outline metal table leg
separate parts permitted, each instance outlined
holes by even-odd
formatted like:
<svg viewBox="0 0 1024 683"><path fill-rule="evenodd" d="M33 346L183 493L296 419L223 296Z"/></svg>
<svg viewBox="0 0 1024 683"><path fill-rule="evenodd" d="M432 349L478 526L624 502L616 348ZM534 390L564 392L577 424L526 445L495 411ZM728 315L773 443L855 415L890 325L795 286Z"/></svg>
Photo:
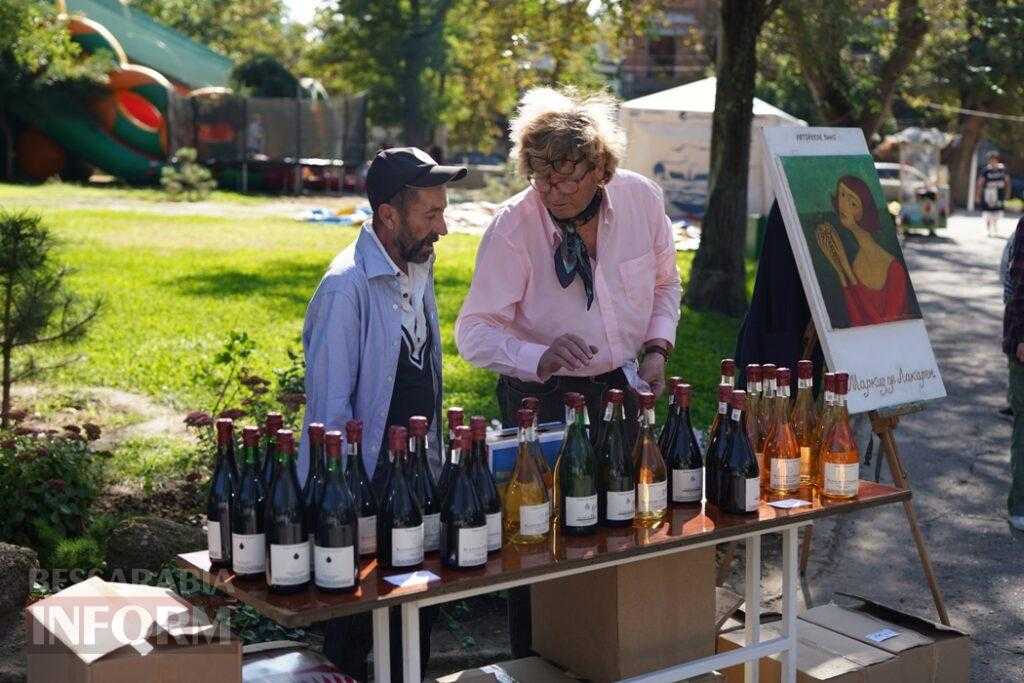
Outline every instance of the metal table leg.
<svg viewBox="0 0 1024 683"><path fill-rule="evenodd" d="M391 679L390 670L390 644L389 621L389 612L388 607L373 609L372 619L373 623L374 683L390 683Z"/></svg>
<svg viewBox="0 0 1024 683"><path fill-rule="evenodd" d="M759 645L760 641L761 583L761 535L754 535L745 539L745 643L747 647ZM756 659L745 663L744 670L744 683L758 683L759 677L759 663Z"/></svg>
<svg viewBox="0 0 1024 683"><path fill-rule="evenodd" d="M781 625L783 637L791 641L791 646L781 653L782 669L781 682L786 683L796 683L796 636L797 602L796 585L798 578L798 561L797 557L798 529L784 529L782 533L783 576L782 593L782 613L783 617ZM809 536L812 527L808 527L806 532Z"/></svg>
<svg viewBox="0 0 1024 683"><path fill-rule="evenodd" d="M422 683L422 674L420 668L420 638L419 605L415 601L401 605L401 620L403 663L403 677L404 683Z"/></svg>

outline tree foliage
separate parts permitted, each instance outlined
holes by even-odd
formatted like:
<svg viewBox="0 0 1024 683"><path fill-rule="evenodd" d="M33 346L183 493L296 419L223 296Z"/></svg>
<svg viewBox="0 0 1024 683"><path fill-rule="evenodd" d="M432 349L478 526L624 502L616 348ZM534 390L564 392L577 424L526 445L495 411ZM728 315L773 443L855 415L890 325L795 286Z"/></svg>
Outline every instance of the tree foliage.
<svg viewBox="0 0 1024 683"><path fill-rule="evenodd" d="M234 88L250 96L261 97L294 98L299 90L299 81L287 68L271 55L260 54L235 67L232 73L232 83Z"/></svg>

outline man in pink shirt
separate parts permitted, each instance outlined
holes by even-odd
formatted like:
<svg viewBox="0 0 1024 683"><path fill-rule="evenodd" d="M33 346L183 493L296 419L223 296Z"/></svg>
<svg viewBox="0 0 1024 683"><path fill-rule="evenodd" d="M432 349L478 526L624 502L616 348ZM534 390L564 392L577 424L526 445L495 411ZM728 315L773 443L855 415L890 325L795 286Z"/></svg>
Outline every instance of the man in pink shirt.
<svg viewBox="0 0 1024 683"><path fill-rule="evenodd" d="M602 399L607 388L626 389L629 438L636 435L637 402L633 389L650 388L658 395L665 389L665 364L672 350L679 316L680 284L670 223L665 214L662 194L657 185L637 174L616 168L625 150L625 136L616 119L616 100L606 95L581 97L572 92L538 88L525 93L511 126L512 156L519 172L531 185L501 206L480 244L472 284L455 326L456 341L460 354L470 363L499 373L497 395L503 423L510 426L524 396L540 398L540 421L562 420L564 393L579 392L586 398L591 425L600 424ZM509 596L510 639L514 658L525 656L530 650L529 589L514 589Z"/></svg>

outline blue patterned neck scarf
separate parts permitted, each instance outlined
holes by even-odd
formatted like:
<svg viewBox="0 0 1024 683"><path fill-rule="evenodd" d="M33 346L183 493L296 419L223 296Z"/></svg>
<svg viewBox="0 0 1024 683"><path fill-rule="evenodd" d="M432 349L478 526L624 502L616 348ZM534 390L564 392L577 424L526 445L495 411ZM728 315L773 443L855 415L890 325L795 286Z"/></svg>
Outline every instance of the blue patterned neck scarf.
<svg viewBox="0 0 1024 683"><path fill-rule="evenodd" d="M578 231L579 227L585 224L598 213L603 196L602 190L598 188L593 198L584 210L575 216L567 219L559 219L549 212L553 221L560 229L562 236L561 244L554 251L554 262L556 275L562 288L569 288L578 274L583 284L587 300L587 310L591 308L594 298L593 274L586 246Z"/></svg>

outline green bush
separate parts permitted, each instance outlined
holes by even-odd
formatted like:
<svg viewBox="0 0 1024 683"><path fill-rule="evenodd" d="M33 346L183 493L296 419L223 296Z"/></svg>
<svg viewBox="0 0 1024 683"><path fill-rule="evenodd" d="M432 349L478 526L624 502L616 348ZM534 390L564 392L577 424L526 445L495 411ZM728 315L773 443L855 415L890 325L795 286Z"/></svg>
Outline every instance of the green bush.
<svg viewBox="0 0 1024 683"><path fill-rule="evenodd" d="M209 169L197 162L197 153L195 149L189 148L180 148L169 164L162 168L160 182L170 199L177 200L197 201L207 198L217 185Z"/></svg>
<svg viewBox="0 0 1024 683"><path fill-rule="evenodd" d="M51 588L60 589L71 583L75 583L85 579L92 573L100 573L104 565L104 551L100 543L91 536L61 539L46 562L46 568L50 570L54 579L51 583Z"/></svg>

